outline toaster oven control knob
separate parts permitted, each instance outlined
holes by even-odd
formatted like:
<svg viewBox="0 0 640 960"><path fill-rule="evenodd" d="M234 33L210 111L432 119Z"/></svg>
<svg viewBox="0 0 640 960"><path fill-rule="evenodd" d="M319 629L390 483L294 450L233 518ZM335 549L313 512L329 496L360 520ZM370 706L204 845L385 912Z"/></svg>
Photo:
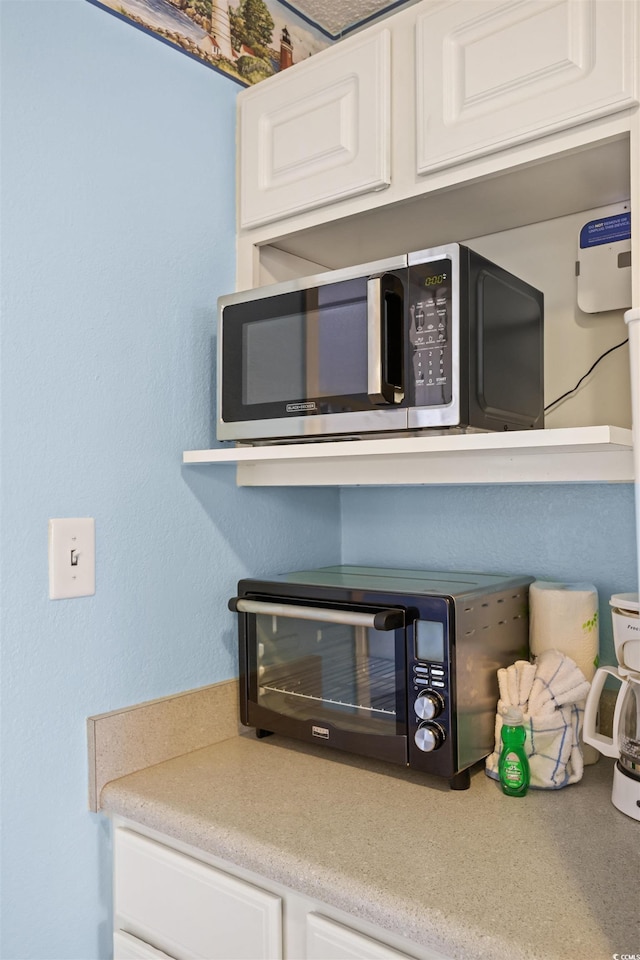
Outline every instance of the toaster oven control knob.
<svg viewBox="0 0 640 960"><path fill-rule="evenodd" d="M422 690L414 702L414 710L417 716L423 720L431 720L438 716L444 709L444 701L440 694L431 690Z"/></svg>
<svg viewBox="0 0 640 960"><path fill-rule="evenodd" d="M430 752L439 748L443 743L445 739L445 732L439 724L427 721L422 723L418 728L415 734L414 739L417 746L422 752Z"/></svg>

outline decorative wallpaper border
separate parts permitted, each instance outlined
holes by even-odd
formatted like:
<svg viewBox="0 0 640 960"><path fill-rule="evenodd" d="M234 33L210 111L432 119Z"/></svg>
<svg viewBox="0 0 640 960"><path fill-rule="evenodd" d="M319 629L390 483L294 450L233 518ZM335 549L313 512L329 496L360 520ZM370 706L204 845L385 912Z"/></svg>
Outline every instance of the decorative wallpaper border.
<svg viewBox="0 0 640 960"><path fill-rule="evenodd" d="M249 86L277 73L313 55L331 44L334 38L279 0L88 0L98 7L227 76L243 86Z"/></svg>
<svg viewBox="0 0 640 960"><path fill-rule="evenodd" d="M242 86L249 86L304 60L340 39L401 7L410 5L418 0L395 0L333 34L286 0L87 0L89 2L230 78Z"/></svg>

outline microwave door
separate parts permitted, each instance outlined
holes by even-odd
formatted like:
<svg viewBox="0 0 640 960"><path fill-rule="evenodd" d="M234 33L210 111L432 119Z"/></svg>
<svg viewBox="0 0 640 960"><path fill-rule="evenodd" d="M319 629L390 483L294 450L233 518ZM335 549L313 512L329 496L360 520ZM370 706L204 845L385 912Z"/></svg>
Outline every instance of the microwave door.
<svg viewBox="0 0 640 960"><path fill-rule="evenodd" d="M247 598L235 598L229 605L245 618L241 632L245 648L243 656L245 675L242 689L247 708L242 710L243 721L255 728L403 764L407 762L405 703L405 611L401 608L362 611L350 606L340 610Z"/></svg>
<svg viewBox="0 0 640 960"><path fill-rule="evenodd" d="M393 263L391 268L377 273L350 275L346 270L291 283L219 299L218 364L219 365L217 439L251 440L308 437L406 429L407 415L404 405L404 286L400 276L406 276L406 266Z"/></svg>

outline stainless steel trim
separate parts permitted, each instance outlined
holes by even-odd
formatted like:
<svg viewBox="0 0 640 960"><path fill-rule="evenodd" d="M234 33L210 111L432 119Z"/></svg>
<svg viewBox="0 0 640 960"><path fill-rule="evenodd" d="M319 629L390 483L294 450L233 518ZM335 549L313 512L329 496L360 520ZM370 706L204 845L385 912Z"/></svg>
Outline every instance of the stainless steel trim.
<svg viewBox="0 0 640 960"><path fill-rule="evenodd" d="M382 390L382 383L381 312L381 276L369 278L367 285L367 392L370 399L375 403L386 403Z"/></svg>
<svg viewBox="0 0 640 960"><path fill-rule="evenodd" d="M375 614L360 613L355 611L344 611L287 604L259 601L242 598L236 602L236 609L241 612L308 620L315 620L357 626L374 628L374 622Z"/></svg>
<svg viewBox="0 0 640 960"><path fill-rule="evenodd" d="M405 432L407 428L407 409L392 407L376 410L354 411L342 413L233 422L228 423L217 417L217 439L223 440L249 441L262 438L267 439L301 439L328 436L335 438L339 435L357 435L368 432L400 431Z"/></svg>
<svg viewBox="0 0 640 960"><path fill-rule="evenodd" d="M229 304L233 304L255 300L324 285L370 276L407 267L408 259L406 253L398 256L364 264L360 264L335 270L329 270L318 274L280 282L248 290L240 291L218 298L219 316L223 307Z"/></svg>
<svg viewBox="0 0 640 960"><path fill-rule="evenodd" d="M459 251L460 245L456 242L435 247L431 247L420 251L414 251L407 255L407 260L408 266L429 262L447 257L454 258L459 264Z"/></svg>
<svg viewBox="0 0 640 960"><path fill-rule="evenodd" d="M486 592L466 599L455 598L455 708L458 722L456 767L461 771L493 751L496 707L499 694L496 668L515 662L527 648L529 638L528 591L532 578L524 577L519 580L505 579L502 589L492 590L489 585Z"/></svg>
<svg viewBox="0 0 640 960"><path fill-rule="evenodd" d="M407 410L409 428L431 428L461 425L460 394L460 302L459 298L460 270L460 244L454 243L412 253L408 257L409 266L446 258L451 260L452 268L451 348L452 352L452 401L444 406L412 407Z"/></svg>

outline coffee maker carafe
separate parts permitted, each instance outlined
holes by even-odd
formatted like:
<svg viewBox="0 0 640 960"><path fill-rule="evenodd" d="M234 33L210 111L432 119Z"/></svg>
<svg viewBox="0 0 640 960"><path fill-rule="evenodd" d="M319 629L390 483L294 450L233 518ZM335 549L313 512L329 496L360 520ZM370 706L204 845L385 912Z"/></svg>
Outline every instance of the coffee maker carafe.
<svg viewBox="0 0 640 960"><path fill-rule="evenodd" d="M590 744L606 756L616 758L613 783L612 802L616 808L628 816L640 821L640 606L638 594L615 594L611 598L614 641L618 667L604 666L596 671L586 702L583 734L584 742ZM611 739L596 731L596 724L599 701L607 676L612 676L621 682L615 706Z"/></svg>

